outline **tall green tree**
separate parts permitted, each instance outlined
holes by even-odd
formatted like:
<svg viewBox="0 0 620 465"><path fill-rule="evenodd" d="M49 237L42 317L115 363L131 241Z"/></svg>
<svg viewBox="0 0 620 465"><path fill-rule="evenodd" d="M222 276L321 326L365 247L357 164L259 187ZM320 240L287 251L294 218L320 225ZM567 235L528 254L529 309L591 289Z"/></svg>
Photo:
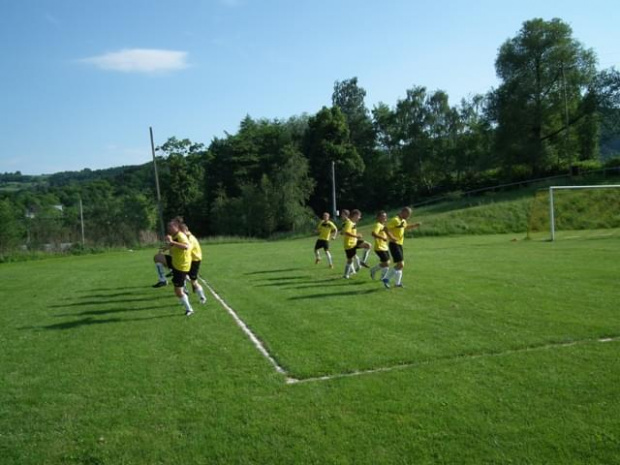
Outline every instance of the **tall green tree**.
<svg viewBox="0 0 620 465"><path fill-rule="evenodd" d="M335 81L332 97L332 105L339 108L346 120L349 130L349 135L350 141L363 159L375 149L375 135L370 113L365 104L366 90L359 86L357 77L354 77L343 81Z"/></svg>
<svg viewBox="0 0 620 465"><path fill-rule="evenodd" d="M304 142L304 153L309 160L311 175L316 183L314 191L310 199L310 204L315 212L330 210L332 186L331 176L332 168L332 161L335 165L338 205L351 206L356 202L355 191L365 167L364 163L355 147L350 141L349 129L344 116L339 107L323 107L317 114L309 119L308 128Z"/></svg>
<svg viewBox="0 0 620 465"><path fill-rule="evenodd" d="M203 206L204 190L204 162L206 155L206 150L203 144L192 142L188 139L179 140L173 137L156 150L164 156L161 170L160 181L162 195L164 206L164 218L168 219L179 215L183 217L196 233L202 232L206 212Z"/></svg>
<svg viewBox="0 0 620 465"><path fill-rule="evenodd" d="M554 166L570 163L578 158L586 158L594 155L588 148L591 144L577 143L577 124L595 124L595 120L586 118L594 111L583 104L596 73L594 53L573 38L571 27L559 19L548 21L534 19L525 22L517 35L502 45L495 63L497 75L503 81L493 95L494 102L493 109L498 128L497 133L497 148L504 156L504 164L508 166L519 164L526 166L534 175ZM596 130L590 128L582 133L582 137L596 137ZM576 153L575 147L582 147L582 153Z"/></svg>

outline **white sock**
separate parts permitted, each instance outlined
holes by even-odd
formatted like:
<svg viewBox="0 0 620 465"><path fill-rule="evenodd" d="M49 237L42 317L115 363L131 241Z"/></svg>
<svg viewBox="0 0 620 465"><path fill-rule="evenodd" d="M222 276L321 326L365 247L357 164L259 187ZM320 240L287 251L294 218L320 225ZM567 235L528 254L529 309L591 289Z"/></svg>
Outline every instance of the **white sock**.
<svg viewBox="0 0 620 465"><path fill-rule="evenodd" d="M389 266L387 267L382 267L381 272L381 279L384 279L386 276L389 270Z"/></svg>
<svg viewBox="0 0 620 465"><path fill-rule="evenodd" d="M158 262L156 263L155 264L156 268L159 280L159 281L164 282L166 281L165 274L164 265Z"/></svg>
<svg viewBox="0 0 620 465"><path fill-rule="evenodd" d="M206 295L205 297L204 291L200 285L197 285L196 292L201 300L206 300Z"/></svg>
<svg viewBox="0 0 620 465"><path fill-rule="evenodd" d="M396 271L394 268L390 268L386 273L383 279L387 280L388 281L395 275Z"/></svg>
<svg viewBox="0 0 620 465"><path fill-rule="evenodd" d="M183 296L179 298L179 299L187 312L192 312L193 310L189 301L189 299L187 295L183 294Z"/></svg>
<svg viewBox="0 0 620 465"><path fill-rule="evenodd" d="M333 265L331 253L328 251L325 252L328 260L328 262L330 266Z"/></svg>
<svg viewBox="0 0 620 465"><path fill-rule="evenodd" d="M315 256L316 260L320 260L321 256L320 258L320 252L318 248L315 252Z"/></svg>
<svg viewBox="0 0 620 465"><path fill-rule="evenodd" d="M403 272L402 270L396 270L395 273L395 279L396 285L400 285L402 284L402 280Z"/></svg>
<svg viewBox="0 0 620 465"><path fill-rule="evenodd" d="M365 263L367 262L370 251L370 249L365 249L364 254L363 252L363 257L362 262Z"/></svg>
<svg viewBox="0 0 620 465"><path fill-rule="evenodd" d="M353 267L351 264L347 263L345 265L344 275L345 277L349 277L352 273L354 273Z"/></svg>
<svg viewBox="0 0 620 465"><path fill-rule="evenodd" d="M355 271L358 271L360 268L360 260L358 256L356 255L353 257L354 261L354 265Z"/></svg>

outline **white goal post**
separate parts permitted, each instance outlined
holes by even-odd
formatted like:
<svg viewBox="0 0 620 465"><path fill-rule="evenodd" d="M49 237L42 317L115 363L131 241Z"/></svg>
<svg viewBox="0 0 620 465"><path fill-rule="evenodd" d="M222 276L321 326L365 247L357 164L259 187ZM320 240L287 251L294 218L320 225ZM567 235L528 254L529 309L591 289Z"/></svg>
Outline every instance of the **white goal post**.
<svg viewBox="0 0 620 465"><path fill-rule="evenodd" d="M553 195L555 190L567 190L592 189L615 188L620 188L620 184L615 185L600 185L578 186L550 186L549 188L550 216L550 223L551 241L555 241L555 224L554 203L554 199Z"/></svg>

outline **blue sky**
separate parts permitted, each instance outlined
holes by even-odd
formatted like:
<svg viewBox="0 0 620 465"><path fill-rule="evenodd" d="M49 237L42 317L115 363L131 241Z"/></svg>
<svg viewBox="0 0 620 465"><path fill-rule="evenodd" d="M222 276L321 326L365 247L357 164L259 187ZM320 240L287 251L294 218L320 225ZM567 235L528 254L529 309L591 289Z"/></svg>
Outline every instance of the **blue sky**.
<svg viewBox="0 0 620 465"><path fill-rule="evenodd" d="M572 26L574 37L598 54L600 68L620 67L620 2L601 0L522 0L518 2L437 0L433 1L392 0L0 0L0 171L39 174L68 170L95 169L146 163L151 157L148 127L152 125L157 146L173 136L207 144L214 138L237 132L239 122L247 113L254 118L282 119L305 113L312 114L330 103L334 82L356 77L367 93L366 105L371 108L380 101L392 106L415 84L447 91L452 105L468 95L486 92L498 84L493 66L499 46L507 39L515 36L525 20L539 17L548 20L557 16Z"/></svg>

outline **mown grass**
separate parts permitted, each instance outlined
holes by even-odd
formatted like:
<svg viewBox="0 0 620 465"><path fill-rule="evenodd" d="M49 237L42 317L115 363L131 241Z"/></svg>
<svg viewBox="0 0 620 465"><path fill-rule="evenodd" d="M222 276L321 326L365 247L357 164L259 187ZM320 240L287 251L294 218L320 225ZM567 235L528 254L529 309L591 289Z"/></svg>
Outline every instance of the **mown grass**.
<svg viewBox="0 0 620 465"><path fill-rule="evenodd" d="M529 234L536 238L544 238L550 231L548 185L614 184L614 180L596 179L576 179L571 182L552 181L508 192L488 192L481 195L451 199L417 208L415 212L416 217L423 222L423 227L415 235L426 236L505 234ZM556 231L620 229L620 188L595 190L555 191L555 199Z"/></svg>
<svg viewBox="0 0 620 465"><path fill-rule="evenodd" d="M250 326L290 374L299 379L387 367L394 370L367 375L287 385L213 299L188 320L169 288L151 289L155 277L150 250L2 265L0 327L2 382L0 393L0 455L5 464L394 463L552 463L573 464L616 463L620 446L620 388L617 383L620 322L617 312L619 238L557 242L511 241L512 236L413 239L406 243L405 289L385 290L362 273L347 281L340 279L343 256L340 243L332 245L337 269L312 264L313 239L231 244L204 244L203 276Z"/></svg>

